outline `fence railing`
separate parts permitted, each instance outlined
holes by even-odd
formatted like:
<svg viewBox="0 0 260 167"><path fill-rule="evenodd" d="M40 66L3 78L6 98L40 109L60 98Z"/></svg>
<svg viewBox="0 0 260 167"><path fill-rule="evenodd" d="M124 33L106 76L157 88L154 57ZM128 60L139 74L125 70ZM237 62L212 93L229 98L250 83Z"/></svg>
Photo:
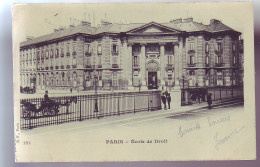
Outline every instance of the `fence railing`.
<svg viewBox="0 0 260 167"><path fill-rule="evenodd" d="M81 121L87 119L99 118L107 116L118 115L128 113L132 113L144 111L149 111L161 109L160 91L147 91L145 92L129 92L115 93L91 95L69 96L50 98L52 100L45 101L41 98L21 99L20 119L20 123L21 129L30 129L42 126L46 126L68 122L77 121ZM98 112L94 112L95 108L95 102L97 99Z"/></svg>
<svg viewBox="0 0 260 167"><path fill-rule="evenodd" d="M226 99L230 98L243 97L243 88L242 86L238 86L230 87L232 86L226 87L228 86L224 87L224 86L222 87L215 87L197 88L192 88L182 89L182 105L191 105L191 104L204 102L208 99L206 99L206 95L207 93L211 93L212 95L211 97L213 101L218 100Z"/></svg>

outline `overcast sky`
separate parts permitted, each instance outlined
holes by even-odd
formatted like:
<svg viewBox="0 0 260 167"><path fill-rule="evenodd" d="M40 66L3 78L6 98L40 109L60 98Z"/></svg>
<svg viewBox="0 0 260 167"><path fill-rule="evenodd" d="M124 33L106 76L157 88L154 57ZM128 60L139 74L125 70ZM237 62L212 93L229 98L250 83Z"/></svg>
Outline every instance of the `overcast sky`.
<svg viewBox="0 0 260 167"><path fill-rule="evenodd" d="M160 23L167 22L174 19L181 18L193 17L194 21L201 22L204 24L209 24L211 18L219 19L225 24L238 31L243 32L249 18L248 7L238 2L226 3L214 2L216 3L147 3L127 3L123 4L118 3L104 4L43 4L19 5L15 7L13 18L15 27L15 30L19 29L19 38L22 42L28 36L38 37L50 33L52 33L54 28L58 28L62 26L68 27L70 23L78 24L78 20L84 20L89 21L97 26L102 18L114 23L147 23L153 21Z"/></svg>

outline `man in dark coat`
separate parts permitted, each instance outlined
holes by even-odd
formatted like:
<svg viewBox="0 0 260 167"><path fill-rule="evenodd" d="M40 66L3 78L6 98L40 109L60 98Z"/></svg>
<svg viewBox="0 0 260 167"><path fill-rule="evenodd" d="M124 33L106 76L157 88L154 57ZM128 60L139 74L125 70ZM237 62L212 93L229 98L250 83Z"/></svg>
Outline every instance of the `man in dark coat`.
<svg viewBox="0 0 260 167"><path fill-rule="evenodd" d="M208 93L207 96L208 108L211 109L212 100L211 96L213 95L210 93Z"/></svg>
<svg viewBox="0 0 260 167"><path fill-rule="evenodd" d="M167 93L166 98L168 103L168 107L170 110L171 97L170 93Z"/></svg>
<svg viewBox="0 0 260 167"><path fill-rule="evenodd" d="M161 99L164 105L164 109L167 110L166 103L166 97L164 92L161 96Z"/></svg>
<svg viewBox="0 0 260 167"><path fill-rule="evenodd" d="M50 105L51 101L52 102L48 95L48 91L45 91L44 99L43 104L46 106Z"/></svg>

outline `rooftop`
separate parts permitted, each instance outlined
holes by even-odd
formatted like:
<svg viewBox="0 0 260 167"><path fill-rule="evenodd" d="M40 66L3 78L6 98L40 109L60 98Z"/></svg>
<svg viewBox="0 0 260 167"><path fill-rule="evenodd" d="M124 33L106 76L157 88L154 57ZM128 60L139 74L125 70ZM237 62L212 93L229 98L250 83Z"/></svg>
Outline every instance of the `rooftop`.
<svg viewBox="0 0 260 167"><path fill-rule="evenodd" d="M28 38L28 40L20 43L21 47L35 44L39 43L53 40L69 36L75 34L82 33L88 35L96 35L101 34L106 32L109 33L122 33L130 31L136 29L140 27L144 27L147 25L151 25L151 23L165 27L179 31L188 32L192 32L203 31L211 33L226 31L233 31L239 33L240 33L227 26L220 21L215 19L211 20L209 25L205 25L201 23L196 22L191 18L187 18L189 19L178 19L165 23L157 23L153 22L149 23L142 23L120 24L113 23L109 24L103 24L102 26L98 27L92 27L88 24L84 24L76 26L72 26L66 29L56 30L53 33L45 35L40 37L34 38Z"/></svg>

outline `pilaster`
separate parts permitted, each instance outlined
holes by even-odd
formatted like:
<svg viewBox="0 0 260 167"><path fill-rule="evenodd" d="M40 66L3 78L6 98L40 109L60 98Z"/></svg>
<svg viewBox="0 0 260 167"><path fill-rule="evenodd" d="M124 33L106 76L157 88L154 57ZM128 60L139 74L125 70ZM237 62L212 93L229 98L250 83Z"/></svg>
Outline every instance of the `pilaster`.
<svg viewBox="0 0 260 167"><path fill-rule="evenodd" d="M141 85L144 86L146 85L145 75L146 77L145 62L146 57L145 54L145 49L146 43L141 43L141 47L140 62L140 74L138 75L141 75L141 81L142 79Z"/></svg>
<svg viewBox="0 0 260 167"><path fill-rule="evenodd" d="M161 68L160 66L161 78L161 86L164 87L165 87L165 43L159 43L160 47L160 64Z"/></svg>

